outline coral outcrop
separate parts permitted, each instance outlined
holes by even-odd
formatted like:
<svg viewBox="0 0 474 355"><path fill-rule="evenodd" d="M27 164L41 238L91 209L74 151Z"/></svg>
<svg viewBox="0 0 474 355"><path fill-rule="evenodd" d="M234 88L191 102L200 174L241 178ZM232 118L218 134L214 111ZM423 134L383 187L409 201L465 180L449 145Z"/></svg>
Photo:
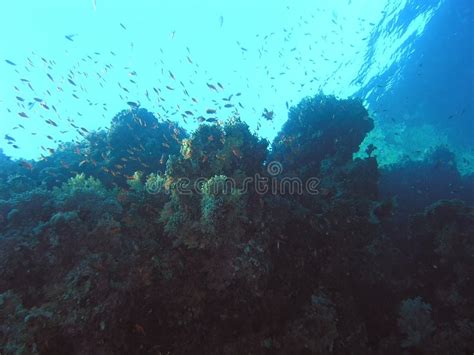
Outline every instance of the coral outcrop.
<svg viewBox="0 0 474 355"><path fill-rule="evenodd" d="M0 352L4 354L226 354L435 353L446 354L471 353L474 349L473 259L474 209L467 200L443 199L436 193L422 197L404 190L414 176L406 166L379 169L371 147L366 157L352 158L374 123L360 101L338 99L320 94L306 99L290 110L289 119L271 145L251 132L245 123L235 118L223 124L203 124L189 135L170 121L161 122L145 109L134 107L115 116L110 131L90 132L81 143L65 144L51 156L38 162L15 162L0 154ZM440 149L425 164L445 173L432 184L451 183L469 193L469 182L461 181L447 151Z"/></svg>

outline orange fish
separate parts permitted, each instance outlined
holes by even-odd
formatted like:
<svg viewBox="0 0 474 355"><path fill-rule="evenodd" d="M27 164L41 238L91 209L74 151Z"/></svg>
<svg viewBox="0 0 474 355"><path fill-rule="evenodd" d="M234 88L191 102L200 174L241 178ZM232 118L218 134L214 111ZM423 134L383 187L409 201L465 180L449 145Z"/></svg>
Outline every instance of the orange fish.
<svg viewBox="0 0 474 355"><path fill-rule="evenodd" d="M232 150L232 152L237 158L241 158L241 154L239 149L235 147L233 147Z"/></svg>

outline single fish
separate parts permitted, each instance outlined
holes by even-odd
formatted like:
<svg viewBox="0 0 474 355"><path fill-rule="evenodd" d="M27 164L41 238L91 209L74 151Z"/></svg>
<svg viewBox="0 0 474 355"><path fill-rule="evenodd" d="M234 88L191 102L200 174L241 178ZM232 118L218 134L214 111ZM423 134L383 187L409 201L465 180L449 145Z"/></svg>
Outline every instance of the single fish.
<svg viewBox="0 0 474 355"><path fill-rule="evenodd" d="M134 102L130 101L128 101L127 104L128 105L133 109L135 109L139 108L140 105Z"/></svg>
<svg viewBox="0 0 474 355"><path fill-rule="evenodd" d="M218 91L216 87L212 84L206 83L209 89L213 90L217 92Z"/></svg>
<svg viewBox="0 0 474 355"><path fill-rule="evenodd" d="M69 35L65 35L65 38L72 42L73 40L74 42L74 37L78 35L76 34L71 34Z"/></svg>
<svg viewBox="0 0 474 355"><path fill-rule="evenodd" d="M235 157L240 158L241 158L241 154L240 150L236 147L232 147L232 152Z"/></svg>

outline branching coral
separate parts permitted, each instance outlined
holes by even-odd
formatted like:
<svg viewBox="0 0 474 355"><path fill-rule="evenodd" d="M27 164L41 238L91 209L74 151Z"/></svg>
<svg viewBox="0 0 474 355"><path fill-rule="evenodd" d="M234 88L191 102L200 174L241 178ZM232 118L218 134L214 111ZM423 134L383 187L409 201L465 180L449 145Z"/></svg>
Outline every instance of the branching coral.
<svg viewBox="0 0 474 355"><path fill-rule="evenodd" d="M147 176L145 184L145 189L148 194L156 194L160 193L165 192L169 189L170 182L163 176L159 174L155 173L151 173L151 174Z"/></svg>
<svg viewBox="0 0 474 355"><path fill-rule="evenodd" d="M116 215L121 213L122 208L117 200L117 195L118 191L115 189L111 190L107 190L98 179L91 177L87 178L84 174L80 174L70 179L59 188L54 188L53 192L54 194L56 208L62 211L77 211L82 218L97 218L104 213L108 213Z"/></svg>
<svg viewBox="0 0 474 355"><path fill-rule="evenodd" d="M179 237L188 246L202 246L214 244L221 239L219 235L227 234L234 235L242 233L242 226L246 219L244 209L246 199L236 191L242 187L243 177L261 172L266 153L267 142L251 134L247 125L239 120L231 120L222 128L217 125L201 125L193 134L190 139L183 142L181 157L171 157L167 164L165 180L160 180L159 185L163 185L171 192L171 199L164 208L161 218L165 225L165 231ZM222 190L229 182L234 186L227 191Z"/></svg>
<svg viewBox="0 0 474 355"><path fill-rule="evenodd" d="M223 175L219 175L211 178L204 183L202 188L201 209L201 228L204 233L213 235L217 232L222 233L226 231L236 232L241 224L245 221L245 197L242 192L233 186L233 182Z"/></svg>
<svg viewBox="0 0 474 355"><path fill-rule="evenodd" d="M144 187L145 188L142 180L143 178L143 172L139 171L137 171L133 174L132 178L127 181L128 186L129 184L130 189L134 191L139 193L144 191Z"/></svg>

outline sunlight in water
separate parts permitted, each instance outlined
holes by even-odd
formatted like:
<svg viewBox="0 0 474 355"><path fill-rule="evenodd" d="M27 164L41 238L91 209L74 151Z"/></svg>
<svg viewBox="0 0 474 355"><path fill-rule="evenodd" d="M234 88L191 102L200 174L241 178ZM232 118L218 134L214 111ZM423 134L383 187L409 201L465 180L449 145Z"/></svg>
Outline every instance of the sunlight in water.
<svg viewBox="0 0 474 355"><path fill-rule="evenodd" d="M3 62L0 68L0 104L3 131L14 136L19 150L1 142L6 154L29 158L47 154L47 148L55 148L60 142L80 138L80 127L90 130L107 127L114 114L127 107L128 100L139 103L163 119L170 119L189 129L195 128L208 109L215 109L217 117L222 120L238 114L263 137L272 139L287 117L288 108L301 98L319 92L347 97L381 74L394 63L402 61L412 50L411 45L436 11L432 8L404 21L402 26L390 27L407 5L407 1L302 1L295 5L285 1L241 2L237 5L210 0L189 6L187 2L138 1L133 3L107 1L66 3L50 0L26 5L25 1L8 3L0 30L9 35L0 45L3 58L14 62L16 66ZM264 108L276 112L271 123L261 117Z"/></svg>

